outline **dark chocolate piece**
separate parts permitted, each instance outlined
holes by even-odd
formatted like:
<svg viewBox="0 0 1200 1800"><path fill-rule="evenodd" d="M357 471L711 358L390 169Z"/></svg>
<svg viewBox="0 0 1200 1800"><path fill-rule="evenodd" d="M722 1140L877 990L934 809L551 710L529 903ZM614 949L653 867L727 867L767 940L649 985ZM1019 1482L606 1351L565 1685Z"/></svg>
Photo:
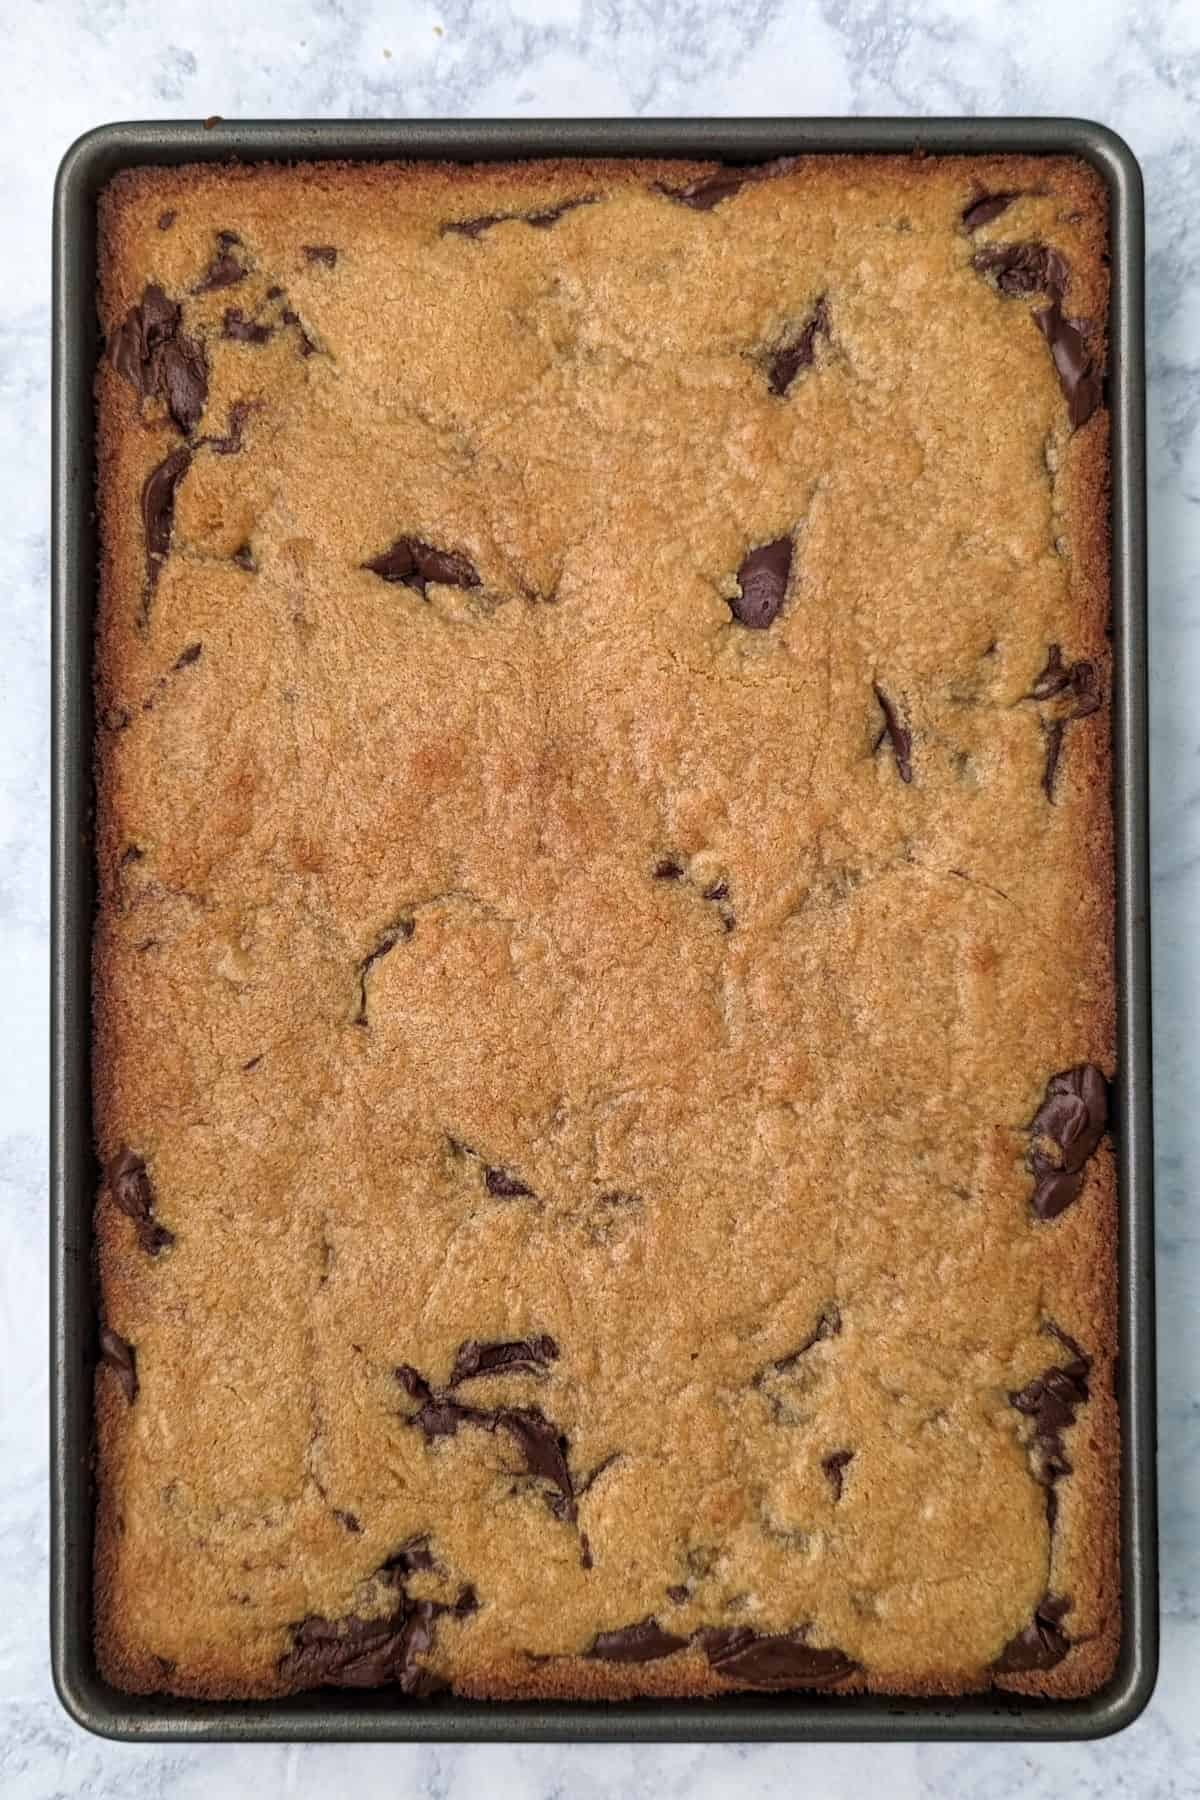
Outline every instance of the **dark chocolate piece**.
<svg viewBox="0 0 1200 1800"><path fill-rule="evenodd" d="M1006 1644L992 1665L995 1673L1021 1673L1051 1669L1063 1660L1071 1646L1070 1640L1061 1628L1061 1621L1072 1605L1071 1599L1047 1594L1039 1604L1031 1621Z"/></svg>
<svg viewBox="0 0 1200 1800"><path fill-rule="evenodd" d="M1082 1187L1084 1166L1098 1147L1108 1123L1108 1086L1102 1071L1094 1064L1079 1064L1050 1077L1044 1099L1030 1126L1031 1142L1028 1164L1036 1179L1030 1205L1040 1220L1057 1218L1077 1197Z"/></svg>
<svg viewBox="0 0 1200 1800"><path fill-rule="evenodd" d="M242 280L247 273L247 269L233 252L235 246L240 246L241 241L237 233L222 231L217 234L218 248L206 273L195 291L200 292L210 291L233 285Z"/></svg>
<svg viewBox="0 0 1200 1800"><path fill-rule="evenodd" d="M873 691L884 715L885 725L874 746L877 751L885 738L890 740L898 771L903 782L912 783L911 749L912 743L911 732L901 722L895 705L876 681L873 685Z"/></svg>
<svg viewBox="0 0 1200 1800"><path fill-rule="evenodd" d="M269 325L257 322L247 318L240 308L227 308L224 314L222 334L226 339L257 345L265 344L271 337L273 328Z"/></svg>
<svg viewBox="0 0 1200 1800"><path fill-rule="evenodd" d="M571 1522L577 1517L572 1480L566 1458L568 1439L537 1407L501 1408L495 1415L496 1425L506 1430L517 1442L525 1458L529 1473L549 1482L559 1490L559 1498L551 1502L551 1508L559 1518Z"/></svg>
<svg viewBox="0 0 1200 1800"><path fill-rule="evenodd" d="M134 1348L108 1325L101 1325L99 1335L101 1360L113 1370L130 1404L134 1403L139 1387L136 1369L136 1354Z"/></svg>
<svg viewBox="0 0 1200 1800"><path fill-rule="evenodd" d="M496 1198L533 1197L533 1190L517 1176L505 1169L497 1167L488 1167L485 1171L485 1185L488 1193Z"/></svg>
<svg viewBox="0 0 1200 1800"><path fill-rule="evenodd" d="M729 892L729 883L722 879L713 883L703 891L703 898L710 901L718 901L728 898Z"/></svg>
<svg viewBox="0 0 1200 1800"><path fill-rule="evenodd" d="M526 1340L489 1342L469 1339L460 1344L448 1385L452 1388L476 1376L506 1372L536 1373L558 1357L558 1347L548 1334Z"/></svg>
<svg viewBox="0 0 1200 1800"><path fill-rule="evenodd" d="M734 617L742 624L752 629L766 629L778 614L786 595L793 556L792 538L787 536L753 549L744 559L737 572L737 579L742 593L728 602Z"/></svg>
<svg viewBox="0 0 1200 1800"><path fill-rule="evenodd" d="M1020 1390L1009 1393L1009 1402L1017 1410L1034 1421L1032 1444L1034 1478L1047 1490L1047 1515L1052 1526L1057 1508L1054 1486L1060 1478L1071 1473L1072 1467L1066 1455L1062 1434L1074 1424L1077 1408L1088 1401L1091 1360L1076 1342L1050 1322L1043 1328L1059 1340L1070 1354L1066 1365L1050 1367Z"/></svg>
<svg viewBox="0 0 1200 1800"><path fill-rule="evenodd" d="M164 231L168 230L173 224L177 215L175 209L169 209L162 212L159 216L157 223L159 230Z"/></svg>
<svg viewBox="0 0 1200 1800"><path fill-rule="evenodd" d="M1102 403L1103 393L1102 379L1087 348L1079 322L1068 320L1063 315L1057 294L1047 307L1035 311L1036 322L1049 343L1059 382L1067 402L1071 426L1074 430L1086 423Z"/></svg>
<svg viewBox="0 0 1200 1800"><path fill-rule="evenodd" d="M809 1646L803 1640L802 1631L761 1636L742 1626L701 1632L700 1639L711 1666L720 1676L760 1688L820 1687L836 1684L859 1666L840 1649Z"/></svg>
<svg viewBox="0 0 1200 1800"><path fill-rule="evenodd" d="M1057 642L1049 646L1046 664L1025 698L1043 700L1053 697L1068 687L1071 681L1071 672L1063 662L1061 648Z"/></svg>
<svg viewBox="0 0 1200 1800"><path fill-rule="evenodd" d="M231 560L240 567L249 572L256 572L257 567L251 546L248 542L240 546L233 554Z"/></svg>
<svg viewBox="0 0 1200 1800"><path fill-rule="evenodd" d="M690 1590L685 1584L676 1584L667 1587L666 1592L668 1598L675 1604L684 1604L690 1597Z"/></svg>
<svg viewBox="0 0 1200 1800"><path fill-rule="evenodd" d="M441 235L457 235L476 240L497 225L508 223L523 223L536 228L545 229L555 225L564 214L574 209L595 204L600 197L595 194L563 200L549 207L526 212L514 212L483 215L460 221L445 221L440 228Z"/></svg>
<svg viewBox="0 0 1200 1800"><path fill-rule="evenodd" d="M332 269L336 264L338 256L337 248L331 245L303 245L306 260L310 263L323 265Z"/></svg>
<svg viewBox="0 0 1200 1800"><path fill-rule="evenodd" d="M382 1565L383 1572L401 1580L412 1572L434 1569L435 1560L428 1547L428 1537L423 1536L407 1540Z"/></svg>
<svg viewBox="0 0 1200 1800"><path fill-rule="evenodd" d="M1005 192L980 197L968 205L961 214L961 221L965 230L970 233L992 221L1011 205L1018 196L1016 192Z"/></svg>
<svg viewBox="0 0 1200 1800"><path fill-rule="evenodd" d="M127 1147L123 1146L108 1166L107 1177L113 1201L135 1224L140 1247L150 1255L157 1256L162 1249L174 1243L174 1234L154 1218L154 1194L144 1159Z"/></svg>
<svg viewBox="0 0 1200 1800"><path fill-rule="evenodd" d="M285 307L281 314L281 320L284 325L297 326L299 334L301 355L306 358L315 353L317 347L303 326L300 316L293 309Z"/></svg>
<svg viewBox="0 0 1200 1800"><path fill-rule="evenodd" d="M180 318L180 307L169 301L160 285L150 284L145 288L141 303L131 309L113 337L108 354L114 370L134 387L140 398L146 398L156 390L157 378L154 362L155 352L176 333Z"/></svg>
<svg viewBox="0 0 1200 1800"><path fill-rule="evenodd" d="M839 1502L842 1497L844 1482L843 1472L854 1456L854 1451L843 1449L828 1454L822 1460L822 1469L832 1488L834 1501Z"/></svg>
<svg viewBox="0 0 1200 1800"><path fill-rule="evenodd" d="M405 536L395 541L389 549L362 566L389 582L400 583L413 589L425 599L427 583L432 582L468 588L480 586L480 577L473 563L460 553L439 549L415 537Z"/></svg>
<svg viewBox="0 0 1200 1800"><path fill-rule="evenodd" d="M195 663L202 656L203 647L202 643L194 643L187 646L176 659L174 666L175 671L181 670Z"/></svg>
<svg viewBox="0 0 1200 1800"><path fill-rule="evenodd" d="M462 1425L474 1425L492 1432L500 1429L511 1435L522 1453L528 1473L549 1483L558 1491L549 1504L557 1517L573 1524L578 1520L574 1486L567 1459L569 1440L536 1406L487 1409L469 1406L433 1389L424 1376L410 1364L400 1364L393 1372L409 1397L420 1403L417 1411L408 1418L429 1441L440 1436L454 1436Z"/></svg>
<svg viewBox="0 0 1200 1800"><path fill-rule="evenodd" d="M652 874L655 880L679 880L684 873L683 866L672 857L664 857L656 864Z"/></svg>
<svg viewBox="0 0 1200 1800"><path fill-rule="evenodd" d="M207 394L207 367L202 347L195 341L179 335L181 308L168 300L161 286L148 284L140 304L131 309L113 339L109 356L116 371L133 386L141 401L154 395L162 399L178 429L187 437L195 429L203 410Z"/></svg>
<svg viewBox="0 0 1200 1800"><path fill-rule="evenodd" d="M353 1534L361 1534L362 1526L356 1515L352 1512L334 1508L334 1516L345 1529Z"/></svg>
<svg viewBox="0 0 1200 1800"><path fill-rule="evenodd" d="M158 380L159 390L176 425L185 436L193 432L203 412L207 394L207 369L203 352L197 343L178 337L163 345L158 357Z"/></svg>
<svg viewBox="0 0 1200 1800"><path fill-rule="evenodd" d="M784 341L772 354L768 367L768 379L770 391L780 397L785 396L800 369L811 366L815 358L815 341L818 336L829 337L829 320L826 298L823 294L818 299L811 317L795 336Z"/></svg>
<svg viewBox="0 0 1200 1800"><path fill-rule="evenodd" d="M290 1686L308 1688L323 1686L366 1688L395 1682L406 1696L424 1696L440 1685L417 1659L432 1648L434 1619L448 1608L433 1601L409 1601L406 1596L388 1617L367 1621L354 1614L338 1622L310 1615L295 1628L292 1649L281 1659L279 1673Z"/></svg>
<svg viewBox="0 0 1200 1800"><path fill-rule="evenodd" d="M710 174L676 189L662 182L653 184L656 191L673 200L697 210L708 211L734 195L747 183L770 179L790 172L795 166L797 158L781 157L763 164L738 166L722 165Z"/></svg>
<svg viewBox="0 0 1200 1800"><path fill-rule="evenodd" d="M177 488L190 466L193 453L187 447L180 447L171 453L151 470L142 487L141 506L147 561L148 596L156 585L161 565L170 550Z"/></svg>
<svg viewBox="0 0 1200 1800"><path fill-rule="evenodd" d="M1041 243L1009 243L984 246L973 254L972 264L977 272L994 278L999 291L1011 296L1044 293L1058 299L1065 290L1068 276L1067 266L1059 251Z"/></svg>
<svg viewBox="0 0 1200 1800"><path fill-rule="evenodd" d="M640 1663L660 1659L687 1647L688 1640L661 1629L654 1617L650 1616L638 1623L597 1633L590 1648L585 1654L591 1658L622 1663Z"/></svg>

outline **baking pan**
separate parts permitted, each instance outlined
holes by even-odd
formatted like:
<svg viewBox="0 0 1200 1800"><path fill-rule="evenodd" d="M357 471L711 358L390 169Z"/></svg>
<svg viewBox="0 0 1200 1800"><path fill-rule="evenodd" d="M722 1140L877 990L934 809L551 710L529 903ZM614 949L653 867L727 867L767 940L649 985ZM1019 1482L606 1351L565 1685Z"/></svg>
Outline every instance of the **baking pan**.
<svg viewBox="0 0 1200 1800"><path fill-rule="evenodd" d="M1103 1736L1132 1722L1154 1690L1158 1648L1147 804L1143 191L1138 164L1123 141L1102 126L1080 120L771 119L674 121L129 123L100 127L71 146L57 174L53 224L53 807L51 1091L52 1308L51 1638L54 1680L65 1708L79 1724L110 1737L138 1740L702 1740L1073 1739ZM98 1171L93 1148L90 1082L90 944L93 918L92 621L97 582L93 378L100 346L96 304L96 196L116 171L129 166L229 159L414 158L470 160L583 155L636 155L755 161L801 152L914 152L928 153L1049 153L1082 156L1103 175L1111 203L1112 624L1118 999L1115 1141L1119 1188L1122 1647L1115 1676L1100 1693L1078 1701L1041 1701L995 1693L934 1700L783 1694L619 1703L480 1703L451 1698L399 1702L391 1692L323 1692L258 1703L216 1703L123 1695L100 1679L92 1644L92 1377L98 1338L91 1235Z"/></svg>

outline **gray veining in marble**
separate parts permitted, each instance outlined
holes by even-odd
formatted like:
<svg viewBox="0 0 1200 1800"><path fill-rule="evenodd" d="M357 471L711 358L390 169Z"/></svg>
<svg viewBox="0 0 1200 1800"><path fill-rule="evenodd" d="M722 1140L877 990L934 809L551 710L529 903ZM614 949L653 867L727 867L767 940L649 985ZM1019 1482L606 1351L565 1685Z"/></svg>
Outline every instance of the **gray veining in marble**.
<svg viewBox="0 0 1200 1800"><path fill-rule="evenodd" d="M0 1125L0 1792L14 1800L81 1795L208 1800L248 1793L451 1800L621 1796L698 1800L756 1792L761 1798L942 1795L948 1800L1077 1800L1104 1795L1177 1796L1200 1794L1200 1216L1200 1135L1194 1107L1196 1022L1200 1007L1200 337L1200 6L1189 0L695 0L411 0L257 0L154 7L128 0L3 0L4 83L0 312L0 601L4 622L0 751L0 989L5 995ZM56 160L79 132L108 118L204 116L234 117L907 113L1073 113L1100 118L1123 133L1143 162L1149 206L1154 925L1161 1321L1164 1645L1159 1691L1143 1719L1118 1739L1087 1747L719 1748L123 1748L89 1738L66 1720L49 1685L46 1630L46 1269L49 200Z"/></svg>

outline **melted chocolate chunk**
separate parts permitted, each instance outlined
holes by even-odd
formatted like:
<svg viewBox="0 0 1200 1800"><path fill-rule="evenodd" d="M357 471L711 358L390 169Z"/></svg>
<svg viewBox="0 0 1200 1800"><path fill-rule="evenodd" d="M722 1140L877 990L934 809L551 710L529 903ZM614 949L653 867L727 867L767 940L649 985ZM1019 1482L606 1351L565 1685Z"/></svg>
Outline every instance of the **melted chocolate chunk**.
<svg viewBox="0 0 1200 1800"><path fill-rule="evenodd" d="M1086 423L1102 403L1103 393L1102 379L1087 348L1079 322L1068 320L1063 316L1059 299L1055 297L1048 306L1035 312L1036 322L1048 341L1061 388L1067 401L1070 424L1077 429Z"/></svg>
<svg viewBox="0 0 1200 1800"><path fill-rule="evenodd" d="M512 212L483 215L461 221L447 221L441 225L441 235L457 235L476 240L494 227L506 223L522 223L540 229L546 229L554 225L565 214L574 209L595 204L600 196L589 195L563 200L550 207L527 212Z"/></svg>
<svg viewBox="0 0 1200 1800"><path fill-rule="evenodd" d="M817 301L812 316L795 336L786 340L773 352L768 367L768 380L770 391L780 397L785 396L800 369L811 366L815 359L815 343L818 336L829 337L829 320L826 298L823 294Z"/></svg>
<svg viewBox="0 0 1200 1800"><path fill-rule="evenodd" d="M680 188L673 188L658 183L658 191L680 203L701 211L712 210L724 200L738 193L748 178L746 174L733 168L723 168L708 176L700 178Z"/></svg>
<svg viewBox="0 0 1200 1800"><path fill-rule="evenodd" d="M157 377L154 364L155 352L175 335L180 319L180 308L169 300L160 286L151 283L145 288L141 304L132 308L114 335L109 351L110 360L115 370L134 387L141 399L157 391Z"/></svg>
<svg viewBox="0 0 1200 1800"><path fill-rule="evenodd" d="M660 1659L687 1647L688 1640L661 1629L654 1617L650 1616L639 1623L597 1633L590 1648L585 1654L591 1658L623 1663L640 1663Z"/></svg>
<svg viewBox="0 0 1200 1800"><path fill-rule="evenodd" d="M1070 1640L1061 1628L1061 1621L1072 1605L1071 1599L1047 1594L1039 1604L1030 1623L1009 1640L992 1665L995 1673L1021 1673L1051 1669L1061 1662L1071 1647Z"/></svg>
<svg viewBox="0 0 1200 1800"><path fill-rule="evenodd" d="M227 339L235 341L258 345L266 343L272 335L272 327L247 318L240 308L227 308L224 313L222 335Z"/></svg>
<svg viewBox="0 0 1200 1800"><path fill-rule="evenodd" d="M394 1374L409 1396L424 1403L432 1399L432 1389L421 1374L412 1365L402 1364L395 1367Z"/></svg>
<svg viewBox="0 0 1200 1800"><path fill-rule="evenodd" d="M760 1688L820 1687L836 1684L859 1666L839 1649L808 1646L799 1632L761 1636L742 1626L701 1632L700 1639L711 1666L720 1676Z"/></svg>
<svg viewBox="0 0 1200 1800"><path fill-rule="evenodd" d="M300 317L294 310L285 307L281 314L281 320L283 324L297 327L299 332L301 355L306 358L314 354L317 347L304 328Z"/></svg>
<svg viewBox="0 0 1200 1800"><path fill-rule="evenodd" d="M533 1197L533 1190L518 1177L505 1169L497 1167L488 1167L485 1171L485 1184L487 1192L492 1196L502 1198Z"/></svg>
<svg viewBox="0 0 1200 1800"><path fill-rule="evenodd" d="M406 1541L382 1566L383 1572L402 1581L405 1577L416 1571L432 1570L435 1566L434 1558L428 1547L428 1537L418 1537Z"/></svg>
<svg viewBox="0 0 1200 1800"><path fill-rule="evenodd" d="M1020 1390L1009 1393L1009 1404L1034 1421L1032 1444L1034 1477L1047 1491L1047 1518L1053 1527L1057 1509L1054 1487L1060 1478L1073 1472L1063 1444L1063 1433L1074 1424L1077 1408L1088 1401L1091 1360L1076 1342L1050 1322L1043 1328L1059 1340L1068 1351L1070 1358L1066 1365L1050 1367Z"/></svg>
<svg viewBox="0 0 1200 1800"><path fill-rule="evenodd" d="M992 221L1008 208L1018 196L1014 191L981 196L967 206L961 214L961 221L966 231L970 233Z"/></svg>
<svg viewBox="0 0 1200 1800"><path fill-rule="evenodd" d="M234 246L240 246L241 241L236 233L222 231L217 234L218 248L206 273L195 291L200 292L210 291L236 284L244 278L248 270L234 253Z"/></svg>
<svg viewBox="0 0 1200 1800"><path fill-rule="evenodd" d="M419 1402L419 1409L408 1421L422 1431L427 1441L439 1436L454 1436L462 1425L474 1425L490 1431L503 1430L514 1439L523 1456L528 1473L551 1484L558 1491L550 1503L555 1516L573 1524L577 1517L574 1486L567 1459L569 1440L537 1407L504 1407L493 1409L473 1408L436 1391L412 1365L403 1364L396 1367L394 1374L410 1398Z"/></svg>
<svg viewBox="0 0 1200 1800"><path fill-rule="evenodd" d="M117 1377L129 1403L134 1403L138 1390L138 1380L136 1370L136 1357L134 1348L107 1325L102 1325L99 1334L101 1360L111 1368Z"/></svg>
<svg viewBox="0 0 1200 1800"><path fill-rule="evenodd" d="M331 245L303 245L305 259L311 264L320 264L332 269L336 265L338 254L337 248Z"/></svg>
<svg viewBox="0 0 1200 1800"><path fill-rule="evenodd" d="M1040 243L989 245L976 252L971 262L978 272L994 277L999 290L1009 295L1047 294L1050 303L1034 313L1035 319L1049 345L1073 430L1083 426L1102 403L1103 381L1083 338L1087 321L1066 319L1061 309L1068 278L1068 266L1058 251Z"/></svg>
<svg viewBox="0 0 1200 1800"><path fill-rule="evenodd" d="M1049 1220L1058 1216L1077 1198L1082 1186L1084 1166L1098 1147L1108 1123L1108 1086L1102 1071L1093 1064L1080 1064L1051 1076L1042 1103L1030 1126L1031 1142L1028 1164L1036 1179L1030 1205L1039 1219Z"/></svg>
<svg viewBox="0 0 1200 1800"><path fill-rule="evenodd" d="M884 715L885 725L874 746L877 751L886 737L891 743L894 757L901 780L906 783L912 783L911 749L912 743L911 732L901 722L896 707L876 681L873 685L873 691Z"/></svg>
<svg viewBox="0 0 1200 1800"><path fill-rule="evenodd" d="M1060 644L1054 643L1049 646L1047 661L1026 698L1037 700L1043 700L1053 697L1068 687L1071 681L1071 672L1063 662Z"/></svg>
<svg viewBox="0 0 1200 1800"><path fill-rule="evenodd" d="M207 366L201 345L179 334L181 311L157 284L147 285L140 305L132 308L114 337L109 356L116 371L134 387L140 401L155 395L163 401L177 427L186 437L196 428L207 397Z"/></svg>
<svg viewBox="0 0 1200 1800"><path fill-rule="evenodd" d="M436 548L417 538L405 536L400 538L386 551L362 565L386 581L400 583L415 590L425 599L427 584L431 582L468 588L480 586L480 577L473 563L461 554Z"/></svg>
<svg viewBox="0 0 1200 1800"><path fill-rule="evenodd" d="M529 1473L549 1482L559 1490L559 1497L551 1502L551 1508L559 1518L572 1523L577 1514L572 1481L566 1457L568 1438L535 1407L501 1409L495 1415L496 1425L506 1430L516 1441L524 1456Z"/></svg>
<svg viewBox="0 0 1200 1800"><path fill-rule="evenodd" d="M124 1145L108 1166L107 1179L114 1203L135 1223L139 1246L150 1255L157 1256L162 1249L174 1243L174 1234L155 1219L153 1190L144 1159Z"/></svg>
<svg viewBox="0 0 1200 1800"><path fill-rule="evenodd" d="M672 881L680 879L684 872L682 864L669 856L660 860L655 866L652 877L657 880L668 880Z"/></svg>
<svg viewBox="0 0 1200 1800"><path fill-rule="evenodd" d="M793 555L792 538L787 536L752 550L744 559L737 572L737 579L742 593L728 602L735 618L746 627L753 629L767 629L776 617L786 596Z"/></svg>
<svg viewBox="0 0 1200 1800"><path fill-rule="evenodd" d="M184 435L191 435L203 412L207 394L207 370L203 352L197 344L185 339L176 339L163 346L158 359L158 373L159 389L173 420Z"/></svg>
<svg viewBox="0 0 1200 1800"><path fill-rule="evenodd" d="M558 1357L558 1348L552 1337L543 1335L536 1338L516 1341L485 1342L469 1339L460 1344L448 1385L452 1388L467 1380L478 1376L503 1372L536 1373Z"/></svg>
<svg viewBox="0 0 1200 1800"><path fill-rule="evenodd" d="M839 1502L842 1497L844 1482L843 1472L854 1456L854 1451L845 1449L830 1453L822 1459L822 1469L832 1488L834 1501Z"/></svg>
<svg viewBox="0 0 1200 1800"><path fill-rule="evenodd" d="M1060 298L1065 289L1068 275L1067 266L1059 252L1046 245L1038 243L989 244L975 252L971 262L977 272L993 278L1000 291L1011 296L1041 293Z"/></svg>
<svg viewBox="0 0 1200 1800"><path fill-rule="evenodd" d="M795 165L795 158L783 157L761 165L721 166L710 174L676 189L662 182L654 184L656 191L673 200L697 210L708 211L734 195L748 182L757 181L788 173Z"/></svg>
<svg viewBox="0 0 1200 1800"><path fill-rule="evenodd" d="M292 1687L374 1687L395 1682L407 1696L425 1696L440 1685L417 1659L432 1649L434 1619L447 1608L432 1601L409 1601L406 1596L391 1614L381 1619L365 1620L354 1614L338 1622L311 1615L296 1626L292 1647L279 1664L280 1677Z"/></svg>
<svg viewBox="0 0 1200 1800"><path fill-rule="evenodd" d="M142 486L141 507L147 562L147 578L148 594L153 592L162 563L170 551L177 488L191 464L192 451L182 446L171 453L150 472Z"/></svg>

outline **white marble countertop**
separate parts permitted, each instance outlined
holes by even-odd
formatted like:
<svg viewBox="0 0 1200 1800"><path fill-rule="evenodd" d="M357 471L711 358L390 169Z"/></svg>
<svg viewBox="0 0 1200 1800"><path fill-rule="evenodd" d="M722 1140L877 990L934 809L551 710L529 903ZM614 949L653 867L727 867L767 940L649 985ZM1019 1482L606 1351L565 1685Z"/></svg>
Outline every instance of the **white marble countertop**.
<svg viewBox="0 0 1200 1800"><path fill-rule="evenodd" d="M150 7L123 0L15 0L3 10L6 105L0 123L4 276L0 289L0 605L4 610L4 701L0 715L0 985L7 996L0 1105L0 1791L15 1800L47 1796L233 1796L248 1793L434 1797L677 1796L859 1796L869 1784L892 1797L1184 1796L1200 1793L1200 1257L1200 1134L1193 1105L1200 965L1200 505L1200 11L1193 0L925 0L504 0L360 0L207 0L203 7ZM1120 130L1142 161L1148 191L1154 894L1164 1629L1159 1691L1141 1721L1116 1739L1086 1747L262 1747L130 1748L87 1737L62 1713L49 1682L47 1636L47 1141L49 206L54 169L69 141L111 118L197 117L243 117L1033 113L1090 115Z"/></svg>

